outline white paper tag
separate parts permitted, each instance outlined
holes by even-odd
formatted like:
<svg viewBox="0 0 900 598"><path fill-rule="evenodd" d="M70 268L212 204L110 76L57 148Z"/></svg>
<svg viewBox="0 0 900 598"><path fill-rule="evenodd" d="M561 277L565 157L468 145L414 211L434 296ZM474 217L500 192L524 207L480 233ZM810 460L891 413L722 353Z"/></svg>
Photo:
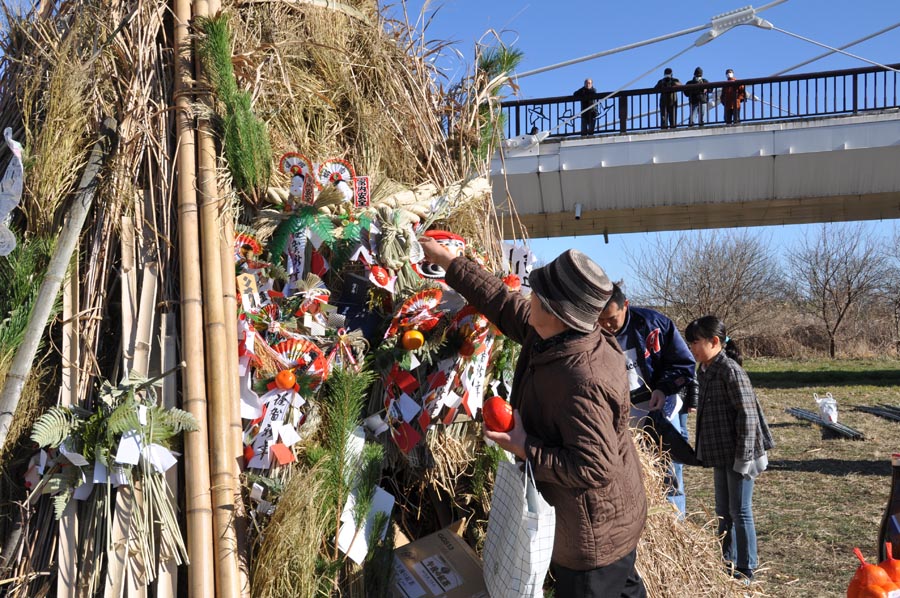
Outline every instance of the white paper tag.
<svg viewBox="0 0 900 598"><path fill-rule="evenodd" d="M158 444L151 444L149 447L145 447L145 457L154 467L160 473L164 473L177 463L175 456L166 448Z"/></svg>
<svg viewBox="0 0 900 598"><path fill-rule="evenodd" d="M412 422L421 410L421 406L407 394L403 393L400 397L397 402L403 421L408 422Z"/></svg>
<svg viewBox="0 0 900 598"><path fill-rule="evenodd" d="M290 447L300 441L301 439L294 426L290 424L285 424L279 429L279 434L281 441L285 446Z"/></svg>
<svg viewBox="0 0 900 598"><path fill-rule="evenodd" d="M250 498L257 501L261 500L263 495L264 490L265 490L263 486L257 483L253 483L251 489Z"/></svg>
<svg viewBox="0 0 900 598"><path fill-rule="evenodd" d="M378 436L388 430L388 425L379 415L375 414L368 417L364 420L364 425L373 435Z"/></svg>
<svg viewBox="0 0 900 598"><path fill-rule="evenodd" d="M122 435L115 458L116 463L136 465L139 461L141 453L141 445L139 433L135 430L131 430Z"/></svg>
<svg viewBox="0 0 900 598"><path fill-rule="evenodd" d="M374 530L375 518L378 513L384 513L390 515L395 501L395 497L376 485L371 507L362 525L362 529L357 529L353 522L353 507L356 501L355 492L349 495L341 517L342 524L339 531L337 542L341 551L357 564L361 564L368 553L368 540ZM384 529L380 530L379 539L383 539L388 527L384 525Z"/></svg>

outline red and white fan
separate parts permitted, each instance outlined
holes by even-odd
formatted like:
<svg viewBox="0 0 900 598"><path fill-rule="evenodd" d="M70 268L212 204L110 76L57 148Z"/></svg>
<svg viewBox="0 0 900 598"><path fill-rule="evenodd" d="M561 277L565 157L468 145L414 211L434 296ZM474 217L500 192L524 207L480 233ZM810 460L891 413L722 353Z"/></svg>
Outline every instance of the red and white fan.
<svg viewBox="0 0 900 598"><path fill-rule="evenodd" d="M344 201L349 202L353 200L354 191L353 190L354 180L356 176L353 167L348 161L336 158L332 158L323 162L319 167L318 172L318 183L320 188L324 188L328 186L334 186L341 192Z"/></svg>
<svg viewBox="0 0 900 598"><path fill-rule="evenodd" d="M272 346L273 351L290 367L309 377L311 385L310 390L315 391L327 378L330 371L328 361L323 351L313 342L304 338L290 339L279 342Z"/></svg>
<svg viewBox="0 0 900 598"><path fill-rule="evenodd" d="M385 334L385 338L389 338L399 331L414 328L422 332L427 332L434 328L441 316L432 312L439 305L442 295L442 290L433 288L420 291L405 301L394 317L390 326Z"/></svg>
<svg viewBox="0 0 900 598"><path fill-rule="evenodd" d="M283 172L291 177L291 181L289 191L290 196L300 199L305 200L306 195L311 195L311 192L305 190L308 178L314 175L314 170L311 161L305 156L297 152L287 152L281 158L279 164L279 169ZM313 184L311 178L309 184Z"/></svg>

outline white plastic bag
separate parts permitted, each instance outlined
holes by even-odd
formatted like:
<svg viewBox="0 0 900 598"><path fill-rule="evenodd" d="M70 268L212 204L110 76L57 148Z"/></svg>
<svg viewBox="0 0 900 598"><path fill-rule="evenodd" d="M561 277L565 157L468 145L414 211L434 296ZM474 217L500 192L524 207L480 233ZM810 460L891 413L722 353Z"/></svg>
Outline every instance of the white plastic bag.
<svg viewBox="0 0 900 598"><path fill-rule="evenodd" d="M838 419L838 409L837 402L829 391L824 397L820 398L818 394L814 392L813 397L817 404L819 415L823 421L830 423L837 423Z"/></svg>
<svg viewBox="0 0 900 598"><path fill-rule="evenodd" d="M483 553L485 583L491 598L539 598L543 596L543 583L551 560L555 529L555 509L546 502L536 488L530 465L526 461L525 474L514 464L503 459L499 464L493 491L486 538Z"/></svg>

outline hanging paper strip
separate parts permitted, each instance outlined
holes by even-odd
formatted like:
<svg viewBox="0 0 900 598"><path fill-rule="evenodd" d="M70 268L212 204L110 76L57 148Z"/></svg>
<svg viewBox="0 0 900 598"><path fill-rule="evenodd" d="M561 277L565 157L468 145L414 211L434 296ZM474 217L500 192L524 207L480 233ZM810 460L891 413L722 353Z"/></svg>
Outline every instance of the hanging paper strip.
<svg viewBox="0 0 900 598"><path fill-rule="evenodd" d="M293 289L295 289L297 281L303 278L305 274L305 258L307 242L307 237L308 227L291 235L288 245L287 252L288 253L286 270L288 277L288 281L283 290L284 295L290 295Z"/></svg>
<svg viewBox="0 0 900 598"><path fill-rule="evenodd" d="M4 130L5 140L13 155L3 178L0 182L0 256L8 256L16 246L16 237L8 227L10 215L13 210L20 202L23 189L23 180L24 172L22 160L22 145L12 138L12 129L8 127Z"/></svg>

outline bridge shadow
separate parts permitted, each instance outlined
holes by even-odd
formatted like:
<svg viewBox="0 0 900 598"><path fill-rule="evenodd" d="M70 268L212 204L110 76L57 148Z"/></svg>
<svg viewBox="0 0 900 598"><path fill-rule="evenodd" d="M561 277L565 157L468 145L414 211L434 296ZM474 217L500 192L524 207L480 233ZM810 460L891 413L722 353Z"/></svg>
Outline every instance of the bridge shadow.
<svg viewBox="0 0 900 598"><path fill-rule="evenodd" d="M884 369L882 370L852 371L788 371L754 372L748 373L752 384L757 387L766 388L785 388L847 386L896 386L900 385L900 369Z"/></svg>
<svg viewBox="0 0 900 598"><path fill-rule="evenodd" d="M889 476L891 472L891 466L889 461L881 460L859 460L855 461L836 459L812 459L810 460L770 460L768 466L768 471L784 471L818 473L841 477L852 474L876 476Z"/></svg>

